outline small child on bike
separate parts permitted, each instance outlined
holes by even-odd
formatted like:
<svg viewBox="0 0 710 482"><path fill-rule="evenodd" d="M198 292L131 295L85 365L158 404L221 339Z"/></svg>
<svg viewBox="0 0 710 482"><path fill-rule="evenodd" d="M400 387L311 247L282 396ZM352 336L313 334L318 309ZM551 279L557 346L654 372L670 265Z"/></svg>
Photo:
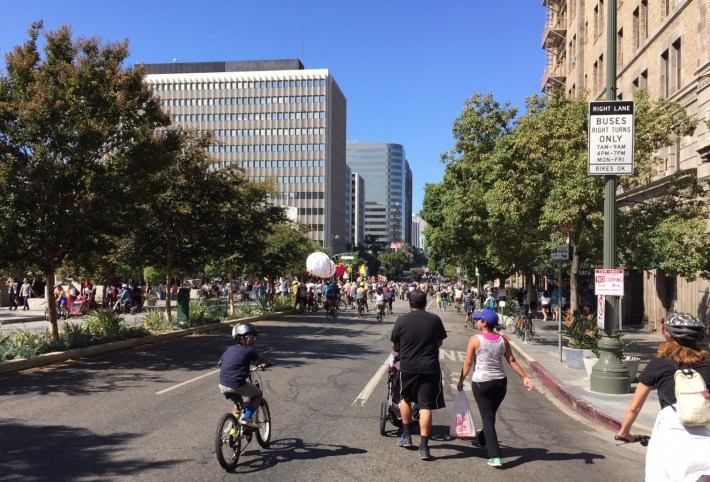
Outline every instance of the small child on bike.
<svg viewBox="0 0 710 482"><path fill-rule="evenodd" d="M258 332L255 326L250 323L239 323L232 329L232 337L237 343L228 348L219 360L220 372L219 390L226 396L231 393L249 397L249 405L240 421L242 425L254 428L260 428L253 422L253 415L262 402L262 390L247 381L251 363L257 361L265 368L273 364L270 360L256 352L253 348ZM232 413L238 414L236 404Z"/></svg>

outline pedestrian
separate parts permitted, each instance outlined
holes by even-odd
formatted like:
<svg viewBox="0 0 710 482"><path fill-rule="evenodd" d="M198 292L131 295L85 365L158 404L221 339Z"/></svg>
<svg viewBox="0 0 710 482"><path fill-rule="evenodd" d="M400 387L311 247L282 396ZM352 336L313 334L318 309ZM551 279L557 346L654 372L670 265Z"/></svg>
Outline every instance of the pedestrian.
<svg viewBox="0 0 710 482"><path fill-rule="evenodd" d="M540 300L541 307L543 314L543 321L547 321L550 311L552 300L547 290L544 290L540 297L539 302Z"/></svg>
<svg viewBox="0 0 710 482"><path fill-rule="evenodd" d="M29 310L29 299L33 294L32 286L29 281L26 277L23 279L23 283L20 287L20 295L22 299L23 307L23 311Z"/></svg>
<svg viewBox="0 0 710 482"><path fill-rule="evenodd" d="M481 446L485 445L488 455L488 465L495 467L502 467L502 456L495 427L497 411L505 397L507 390L507 378L504 371L503 364L504 358L511 367L521 378L525 387L530 391L533 387L533 382L529 379L520 365L515 359L508 340L496 333L499 321L498 316L494 310L485 308L471 315L476 322L475 328L479 329L482 333L471 336L468 343L466 355L457 387L459 391L463 390L463 382L473 367L471 380L472 392L480 413L483 429L476 432Z"/></svg>
<svg viewBox="0 0 710 482"><path fill-rule="evenodd" d="M15 278L9 277L6 282L8 288L9 304L10 302L9 310L17 310L17 305L16 300L18 289L18 284Z"/></svg>
<svg viewBox="0 0 710 482"><path fill-rule="evenodd" d="M398 441L399 447L412 447L410 427L412 420L412 411L410 403L417 403L420 411L420 436L419 455L422 460L431 460L428 444L432 422L432 411L445 407L443 395L443 383L439 360L439 349L447 335L441 318L435 314L426 312L427 297L425 292L417 289L410 293L410 312L398 318L392 330L391 337L393 351L399 353L400 361L399 381L400 385L400 401L399 406L402 418L402 434Z"/></svg>
<svg viewBox="0 0 710 482"><path fill-rule="evenodd" d="M680 422L674 405L677 401L675 394L675 373L678 368L691 368L698 372L705 382L706 387L710 387L710 353L702 347L706 332L702 322L692 315L685 313L672 313L661 327L661 331L666 341L658 347L658 357L652 359L638 377L639 383L625 413L618 436L627 441L632 441L631 429L652 388L656 388L661 408L655 422L647 450L645 467L646 481L710 480L710 425L698 426L685 426Z"/></svg>

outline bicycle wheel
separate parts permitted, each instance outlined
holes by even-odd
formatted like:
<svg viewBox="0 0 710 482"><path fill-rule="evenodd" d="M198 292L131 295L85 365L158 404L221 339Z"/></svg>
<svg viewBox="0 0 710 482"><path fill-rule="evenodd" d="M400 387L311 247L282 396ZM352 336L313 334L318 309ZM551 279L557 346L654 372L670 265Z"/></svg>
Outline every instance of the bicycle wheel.
<svg viewBox="0 0 710 482"><path fill-rule="evenodd" d="M327 320L329 320L333 318L331 310L329 306L325 311L326 319Z"/></svg>
<svg viewBox="0 0 710 482"><path fill-rule="evenodd" d="M509 320L506 326L506 331L510 334L511 334L515 333L516 329L515 322L514 322L511 320Z"/></svg>
<svg viewBox="0 0 710 482"><path fill-rule="evenodd" d="M340 311L345 311L347 307L347 304L342 299L338 301L337 308Z"/></svg>
<svg viewBox="0 0 710 482"><path fill-rule="evenodd" d="M267 401L262 399L260 406L253 416L254 420L260 427L256 432L256 437L257 441L262 448L266 448L270 445L271 431L271 421L270 412Z"/></svg>
<svg viewBox="0 0 710 482"><path fill-rule="evenodd" d="M379 424L379 431L380 435L384 436L386 433L386 429L385 431L386 426L387 416L387 403L383 401L381 404L381 410Z"/></svg>
<svg viewBox="0 0 710 482"><path fill-rule="evenodd" d="M241 429L232 413L226 413L220 418L215 435L215 451L217 459L221 467L229 472L233 471L237 466L241 450L241 439L238 434Z"/></svg>

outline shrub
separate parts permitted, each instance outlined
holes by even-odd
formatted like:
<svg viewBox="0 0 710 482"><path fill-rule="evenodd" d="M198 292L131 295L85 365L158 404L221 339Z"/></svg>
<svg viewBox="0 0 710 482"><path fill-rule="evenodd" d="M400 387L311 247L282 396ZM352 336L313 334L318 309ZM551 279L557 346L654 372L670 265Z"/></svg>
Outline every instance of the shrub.
<svg viewBox="0 0 710 482"><path fill-rule="evenodd" d="M92 344L93 338L88 327L78 323L64 322L62 325L59 336L60 336L60 341L68 348L84 347Z"/></svg>
<svg viewBox="0 0 710 482"><path fill-rule="evenodd" d="M593 314L583 314L576 312L574 313L568 313L566 317L565 323L563 323L561 333L568 339L569 347L573 348L590 349L598 356L598 341L601 337L603 332L598 326L596 322L596 316Z"/></svg>
<svg viewBox="0 0 710 482"><path fill-rule="evenodd" d="M237 306L235 310L235 314L237 319L249 317L253 315L253 308L250 304L246 303L243 303L238 306Z"/></svg>
<svg viewBox="0 0 710 482"><path fill-rule="evenodd" d="M275 312L287 311L293 309L293 302L289 296L277 296L273 301L270 308L270 311Z"/></svg>
<svg viewBox="0 0 710 482"><path fill-rule="evenodd" d="M219 323L220 321L219 313L218 309L214 309L198 302L192 302L189 306L189 326L197 326L215 323Z"/></svg>
<svg viewBox="0 0 710 482"><path fill-rule="evenodd" d="M101 309L86 316L86 326L91 336L98 340L105 341L115 340L122 337L123 325L124 320L122 315L107 309Z"/></svg>
<svg viewBox="0 0 710 482"><path fill-rule="evenodd" d="M168 322L167 318L162 311L149 310L145 315L143 321L143 325L147 330L161 331L172 330L175 328L172 324Z"/></svg>

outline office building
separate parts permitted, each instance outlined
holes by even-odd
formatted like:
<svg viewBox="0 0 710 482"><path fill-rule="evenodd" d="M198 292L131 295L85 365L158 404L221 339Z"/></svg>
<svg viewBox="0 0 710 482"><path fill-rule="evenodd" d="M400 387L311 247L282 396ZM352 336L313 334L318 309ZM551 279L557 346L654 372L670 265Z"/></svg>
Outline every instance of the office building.
<svg viewBox="0 0 710 482"><path fill-rule="evenodd" d="M542 78L542 91L557 87L573 98L587 90L591 100L606 100L606 69L610 61L615 62L617 77L616 99L633 100L636 89L646 89L653 98L665 98L679 102L699 123L694 134L683 138L658 152L657 172L651 184L633 188L621 186L617 192L617 201L638 202L653 195L654 190L662 190L669 176L685 175L706 178L710 175L710 134L707 123L710 119L710 9L707 0L616 0L616 32L612 32L617 51L615 60L607 58L607 33L608 0L543 0L548 15L541 43L547 51L547 65ZM628 270L633 278L629 285L641 287L642 292L635 292L625 299L624 305L629 308L629 300L641 299L639 312L652 320L667 316L668 311L683 311L698 314L708 320L710 284L699 277L694 281L668 276L660 269L648 269L641 271Z"/></svg>
<svg viewBox="0 0 710 482"><path fill-rule="evenodd" d="M348 165L365 180L365 212L364 235L370 237L376 242L388 245L392 243L411 243L411 225L412 174L402 145L382 142L348 142L346 147Z"/></svg>
<svg viewBox="0 0 710 482"><path fill-rule="evenodd" d="M280 193L272 202L290 210L298 221L310 227L312 238L338 252L344 251L349 233L346 223L346 211L349 188L345 162L346 99L328 69L305 69L300 60L267 60L261 61L212 62L145 64L148 84L161 99L174 124L186 128L213 132L216 143L208 149L213 156L215 168L239 164L255 180L275 180Z"/></svg>
<svg viewBox="0 0 710 482"><path fill-rule="evenodd" d="M411 233L412 241L411 245L415 248L421 249L425 249L426 245L425 238L423 231L427 224L426 221L421 218L418 213L412 214Z"/></svg>
<svg viewBox="0 0 710 482"><path fill-rule="evenodd" d="M365 233L365 179L356 172L352 172L351 179L351 204L352 208L351 215L351 227L352 231L351 236L353 246L363 244Z"/></svg>

